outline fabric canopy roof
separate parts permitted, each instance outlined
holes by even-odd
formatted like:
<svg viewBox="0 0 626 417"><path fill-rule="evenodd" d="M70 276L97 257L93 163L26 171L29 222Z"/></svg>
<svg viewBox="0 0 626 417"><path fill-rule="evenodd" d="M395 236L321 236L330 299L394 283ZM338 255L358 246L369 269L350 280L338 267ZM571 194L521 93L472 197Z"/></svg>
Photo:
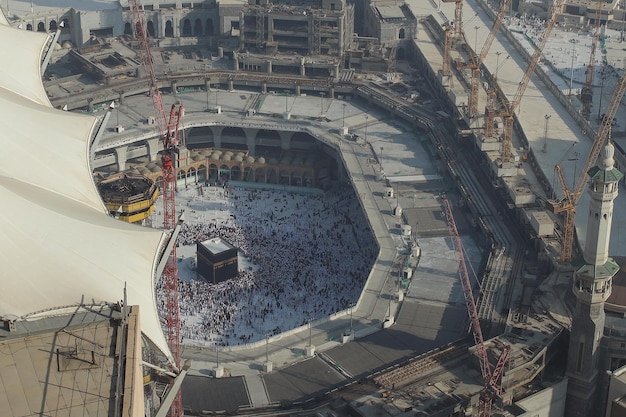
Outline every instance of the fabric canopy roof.
<svg viewBox="0 0 626 417"><path fill-rule="evenodd" d="M115 303L123 298L123 289L126 284L128 304L141 306L142 332L172 361L171 355L160 324L155 295L155 271L168 236L165 232L121 222L108 215L94 184L89 162L89 143L98 120L94 117L52 109L44 90L40 70L42 53L50 39L48 35L15 29L2 24L0 20L0 121L4 128L0 136L3 146L0 156L0 231L2 235L0 257L4 272L0 278L3 295L0 299L0 316L33 317L33 313L48 311L53 315L58 308L83 304Z"/></svg>

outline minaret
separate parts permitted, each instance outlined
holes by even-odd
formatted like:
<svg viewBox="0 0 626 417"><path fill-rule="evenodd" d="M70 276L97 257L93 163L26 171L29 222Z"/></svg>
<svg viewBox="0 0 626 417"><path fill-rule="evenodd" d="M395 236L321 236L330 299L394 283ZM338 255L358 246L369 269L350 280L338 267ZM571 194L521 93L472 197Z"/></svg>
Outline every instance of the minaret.
<svg viewBox="0 0 626 417"><path fill-rule="evenodd" d="M609 256L609 247L614 201L618 194L618 182L623 176L614 166L614 146L610 143L604 147L597 165L589 170L590 181L588 191L590 199L584 253L583 258L573 262L574 272L572 290L576 298L576 305L571 329L567 363L568 384L565 415L569 417L587 417L597 414L597 401L596 388L598 381L599 346L603 333L605 317L604 304L611 293L612 278L620 267Z"/></svg>

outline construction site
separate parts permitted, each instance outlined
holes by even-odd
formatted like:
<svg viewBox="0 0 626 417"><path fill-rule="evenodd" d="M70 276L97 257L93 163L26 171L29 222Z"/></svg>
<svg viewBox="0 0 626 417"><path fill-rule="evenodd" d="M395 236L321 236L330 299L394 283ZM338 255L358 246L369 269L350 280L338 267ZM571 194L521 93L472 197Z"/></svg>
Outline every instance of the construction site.
<svg viewBox="0 0 626 417"><path fill-rule="evenodd" d="M15 0L1 29L9 43L28 36L43 68L28 79L39 88L14 89L11 66L2 77L2 106L16 119L20 112L66 118L66 141L76 137L67 177L80 183L56 189L52 178L22 179L66 199L49 210L44 196L36 198L5 183L3 191L16 201L5 227L25 229L33 219L18 214L23 206L41 200L35 235L52 236L51 224L67 230L99 230L96 250L77 249L62 282L67 291L49 293L49 273L34 263L15 275L32 287L40 287L28 301L6 300L0 303L9 355L5 367L29 381L46 360L57 363L55 374L108 380L98 383L116 387L95 415L203 415L209 413L292 415L567 416L622 416L626 392L622 368L626 362L625 277L626 234L612 216L625 206L618 196L626 159L622 148L626 75L619 64L625 14L620 4L599 1L527 3L440 0L412 3L281 2L224 8L220 40L193 28L192 6L172 7L181 17L173 28L153 16L169 13L166 5L145 10L135 0L103 11L118 16L110 28L82 28L118 37L63 51L61 37L80 45L76 33L51 26L46 14L76 29L80 22L51 8L19 14ZM373 262L357 297L345 299L328 315L295 315L293 325L237 343L188 340L189 303L178 293L189 254L175 242L185 221L194 226L221 216L238 225L229 197L242 189L292 194L326 193L337 184L346 184L362 215L360 243L374 241L376 256L363 255L363 263ZM91 405L56 401L72 392L47 391L52 378L18 388L21 396L0 395L0 409L19 416L64 409L64 416ZM16 342L36 351L36 343L60 344L40 357L21 358ZM34 245L44 262L55 258L55 247ZM79 287L71 284L95 265L98 272ZM122 389L142 404L115 401ZM56 340L32 343L31 331ZM62 325L68 306L81 312ZM201 24L214 9L199 6ZM35 373L25 371L18 359L28 360ZM67 216L54 217L61 207L70 207ZM104 337L92 327L111 326ZM112 242L127 242L109 250Z"/></svg>

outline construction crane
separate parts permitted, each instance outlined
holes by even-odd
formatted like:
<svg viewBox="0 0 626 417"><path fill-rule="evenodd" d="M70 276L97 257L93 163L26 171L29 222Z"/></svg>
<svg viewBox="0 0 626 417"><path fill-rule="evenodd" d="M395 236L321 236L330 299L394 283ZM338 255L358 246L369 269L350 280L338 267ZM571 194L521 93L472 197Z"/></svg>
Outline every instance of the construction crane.
<svg viewBox="0 0 626 417"><path fill-rule="evenodd" d="M176 179L174 168L174 162L178 151L179 141L178 133L184 112L182 105L176 103L172 106L168 119L162 100L158 85L143 19L143 14L136 0L129 0L135 37L139 42L139 52L148 83L149 93L153 103L155 120L158 128L163 147L161 154L162 170L162 192L164 204L164 230L173 230L176 225L176 212L175 201ZM167 341L173 357L176 370L180 370L180 332L178 294L178 281L176 251L176 247L174 244L166 264L163 276L165 285L166 303L165 320ZM183 417L181 396L179 391L171 406L169 416L174 417Z"/></svg>
<svg viewBox="0 0 626 417"><path fill-rule="evenodd" d="M485 59L496 35L500 28L505 14L511 4L511 0L504 0L504 1L483 46L480 53L470 63L471 74L470 93L468 99L469 115L474 118L478 113L478 98L480 82L481 68L483 60Z"/></svg>
<svg viewBox="0 0 626 417"><path fill-rule="evenodd" d="M583 189L587 182L587 172L595 164L603 146L609 136L613 120L626 90L626 71L618 81L608 108L593 141L592 147L584 165L574 185L573 189L569 189L565 180L560 164L558 162L555 167L555 172L558 176L563 193L563 198L560 200L548 200L548 206L550 210L556 214L560 213L564 213L562 246L561 248L560 263L566 263L570 262L572 258L575 222L576 207L582 194Z"/></svg>
<svg viewBox="0 0 626 417"><path fill-rule="evenodd" d="M521 101L521 99L527 87L541 56L543 50L549 38L551 32L562 9L565 0L554 0L552 11L550 18L547 22L541 39L538 44L530 60L527 68L519 84L514 98L510 102L503 94L499 97L504 109L499 112L486 112L485 117L485 125L493 126L495 117L499 116L503 118L504 126L502 137L502 141L501 158L502 162L508 162L511 156L513 128L513 119L514 113Z"/></svg>
<svg viewBox="0 0 626 417"><path fill-rule="evenodd" d="M592 86L595 70L595 55L597 43L599 39L600 33L601 13L603 5L603 0L597 0L594 26L594 31L592 37L592 42L589 61L586 70L585 79L585 83L581 90L581 94L580 98L583 105L581 113L586 120L590 119L591 110L593 98L593 93Z"/></svg>
<svg viewBox="0 0 626 417"><path fill-rule="evenodd" d="M464 39L463 27L462 22L462 7L463 3L462 0L441 0L445 3L455 3L454 26L454 34L453 38L457 43L463 39Z"/></svg>
<svg viewBox="0 0 626 417"><path fill-rule="evenodd" d="M478 357L484 384L480 394L478 413L478 417L490 417L493 400L501 396L503 392L501 382L501 378L511 350L510 345L504 345L495 366L492 369L484 342L478 315L467 268L462 243L458 232L449 200L444 195L441 198L443 204L447 222L450 233L453 239L453 244L460 253L459 269L459 273L464 295L466 305L470 319L472 332Z"/></svg>

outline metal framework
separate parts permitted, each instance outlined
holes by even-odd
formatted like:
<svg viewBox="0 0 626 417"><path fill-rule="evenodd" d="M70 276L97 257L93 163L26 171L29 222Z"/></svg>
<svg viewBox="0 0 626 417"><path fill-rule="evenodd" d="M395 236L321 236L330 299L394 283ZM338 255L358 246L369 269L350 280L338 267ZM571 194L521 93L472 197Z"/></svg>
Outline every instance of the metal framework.
<svg viewBox="0 0 626 417"><path fill-rule="evenodd" d="M499 116L503 118L504 126L502 138L501 161L506 162L510 161L512 146L513 122L514 113L520 103L522 98L541 56L543 50L549 38L551 32L558 17L561 12L565 0L554 0L551 16L547 22L542 37L537 46L530 60L527 68L519 84L514 98L510 102L502 93L500 100L503 106L503 111L490 113L485 115L485 123L493 125L494 121L492 117Z"/></svg>
<svg viewBox="0 0 626 417"><path fill-rule="evenodd" d="M595 70L595 56L598 39L599 41L600 31L601 13L603 4L603 0L597 0L594 27L590 56L586 71L585 83L581 90L581 96L580 96L583 107L581 113L586 120L590 120L590 117L593 99L593 92L592 87Z"/></svg>
<svg viewBox="0 0 626 417"><path fill-rule="evenodd" d="M162 142L163 150L161 154L162 170L162 191L164 203L164 229L173 230L176 225L176 214L175 201L176 179L173 165L179 142L178 133L184 112L182 105L173 103L168 120L158 85L152 57L149 46L143 20L143 14L136 0L129 0L135 37L139 42L139 52L146 76L149 89L149 94L152 98L156 122ZM166 309L165 316L167 341L175 362L176 371L180 370L180 332L176 246L173 245L166 264L163 276L166 290ZM170 417L183 417L182 399L179 391L170 409Z"/></svg>
<svg viewBox="0 0 626 417"><path fill-rule="evenodd" d="M466 305L470 319L472 332L479 361L481 372L484 382L484 386L480 393L479 410L478 417L490 417L493 400L502 395L503 390L501 384L501 378L511 350L510 345L504 345L495 367L492 369L485 346L471 284L465 260L462 242L458 233L451 206L448 199L445 196L441 196L442 201L450 234L453 238L453 243L460 254L459 269L459 273L464 295Z"/></svg>
<svg viewBox="0 0 626 417"><path fill-rule="evenodd" d="M563 230L563 236L560 260L561 264L571 262L572 256L574 235L576 207L580 199L583 190L587 182L587 172L595 164L603 146L609 136L613 120L626 90L626 72L619 79L614 91L611 101L594 139L591 150L577 179L574 188L570 190L567 186L560 164L558 162L554 168L559 180L563 193L563 198L560 200L549 200L548 205L552 212L557 213L564 213Z"/></svg>

